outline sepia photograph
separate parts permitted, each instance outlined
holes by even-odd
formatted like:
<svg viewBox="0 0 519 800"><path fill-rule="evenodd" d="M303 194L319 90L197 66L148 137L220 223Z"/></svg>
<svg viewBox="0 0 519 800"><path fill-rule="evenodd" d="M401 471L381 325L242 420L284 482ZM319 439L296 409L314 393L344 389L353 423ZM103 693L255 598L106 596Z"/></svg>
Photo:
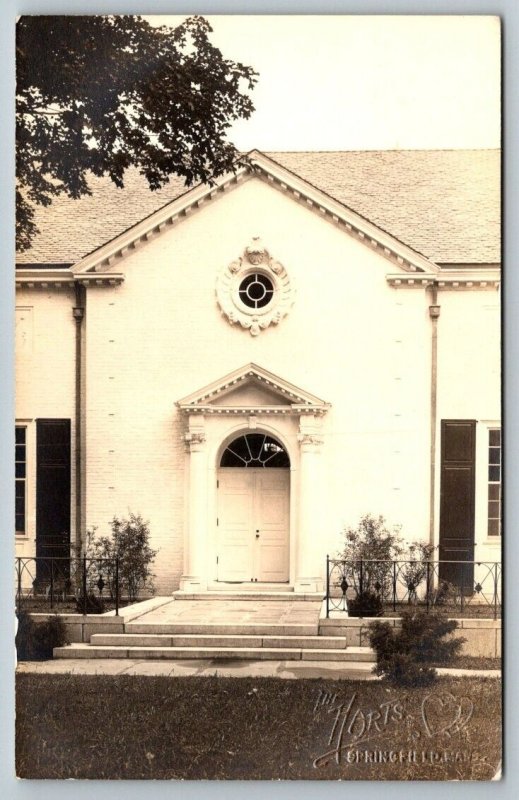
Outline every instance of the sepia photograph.
<svg viewBox="0 0 519 800"><path fill-rule="evenodd" d="M502 764L502 608L501 19L483 15L64 15L21 15L16 22L16 123L15 480L16 774L19 779L370 781L500 781Z"/></svg>

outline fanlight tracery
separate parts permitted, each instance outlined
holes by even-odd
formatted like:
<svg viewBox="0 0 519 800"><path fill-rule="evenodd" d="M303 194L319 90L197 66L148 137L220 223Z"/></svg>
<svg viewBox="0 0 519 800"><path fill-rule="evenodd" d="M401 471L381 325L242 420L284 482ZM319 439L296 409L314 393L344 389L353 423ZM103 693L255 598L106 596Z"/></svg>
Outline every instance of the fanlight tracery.
<svg viewBox="0 0 519 800"><path fill-rule="evenodd" d="M220 467L265 468L290 468L289 456L283 446L274 438L265 434L257 433L247 433L233 440L226 448L221 457Z"/></svg>

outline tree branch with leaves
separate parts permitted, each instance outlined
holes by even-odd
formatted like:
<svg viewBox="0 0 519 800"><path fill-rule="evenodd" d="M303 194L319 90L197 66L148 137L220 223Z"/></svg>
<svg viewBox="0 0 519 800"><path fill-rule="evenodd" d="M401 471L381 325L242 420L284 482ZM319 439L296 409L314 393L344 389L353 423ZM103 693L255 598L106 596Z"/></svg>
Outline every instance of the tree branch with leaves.
<svg viewBox="0 0 519 800"><path fill-rule="evenodd" d="M49 206L59 194L74 198L89 194L88 175L107 176L119 187L123 187L126 169L136 166L153 190L165 185L171 175L182 176L188 186L199 181L208 181L233 169L239 153L226 136L235 120L249 118L254 109L250 95L258 76L252 68L225 58L210 41L211 25L201 16L188 17L178 28L154 27L140 16L22 16L17 25L16 51L17 57L16 122L17 132L17 245L21 251L28 249L37 230L34 218L35 205Z"/></svg>

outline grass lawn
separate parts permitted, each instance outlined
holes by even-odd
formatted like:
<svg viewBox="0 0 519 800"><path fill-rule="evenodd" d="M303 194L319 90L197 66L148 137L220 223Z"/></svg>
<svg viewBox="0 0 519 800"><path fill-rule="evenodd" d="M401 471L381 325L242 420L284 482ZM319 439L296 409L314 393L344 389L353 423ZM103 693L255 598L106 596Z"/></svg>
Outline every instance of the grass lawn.
<svg viewBox="0 0 519 800"><path fill-rule="evenodd" d="M333 681L325 679L229 678L41 675L21 674L17 675L16 761L19 778L229 779L391 779L396 780L491 779L501 758L501 681L494 679L444 677L427 689L393 689L380 682Z"/></svg>
<svg viewBox="0 0 519 800"><path fill-rule="evenodd" d="M493 606L485 603L477 603L465 602L463 609L460 604L445 604L435 609L445 614L448 618L485 619L501 618L501 607L499 606L495 612ZM408 604L396 604L396 608L389 604L384 607L383 616L393 617L401 615L413 607ZM424 608L426 606L417 606Z"/></svg>
<svg viewBox="0 0 519 800"><path fill-rule="evenodd" d="M455 657L448 663L436 663L432 666L441 667L466 669L485 670L502 670L502 660L498 658L476 656L460 655Z"/></svg>

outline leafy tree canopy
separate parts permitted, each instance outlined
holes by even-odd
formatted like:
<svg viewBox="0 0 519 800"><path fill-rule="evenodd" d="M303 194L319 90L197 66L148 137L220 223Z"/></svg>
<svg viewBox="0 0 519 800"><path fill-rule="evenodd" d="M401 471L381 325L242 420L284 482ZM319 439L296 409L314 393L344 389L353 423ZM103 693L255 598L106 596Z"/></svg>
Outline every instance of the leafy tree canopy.
<svg viewBox="0 0 519 800"><path fill-rule="evenodd" d="M248 93L255 85L257 74L251 67L226 59L209 40L210 24L200 16L190 17L177 28L153 27L139 16L22 16L17 25L17 246L24 251L37 231L34 219L34 204L50 205L54 196L64 193L73 199L89 193L88 171L97 176L107 175L121 188L127 167L136 166L154 190L165 184L171 174L183 176L187 185L208 180L230 170L238 154L226 137L233 120L250 117L254 107Z"/></svg>

